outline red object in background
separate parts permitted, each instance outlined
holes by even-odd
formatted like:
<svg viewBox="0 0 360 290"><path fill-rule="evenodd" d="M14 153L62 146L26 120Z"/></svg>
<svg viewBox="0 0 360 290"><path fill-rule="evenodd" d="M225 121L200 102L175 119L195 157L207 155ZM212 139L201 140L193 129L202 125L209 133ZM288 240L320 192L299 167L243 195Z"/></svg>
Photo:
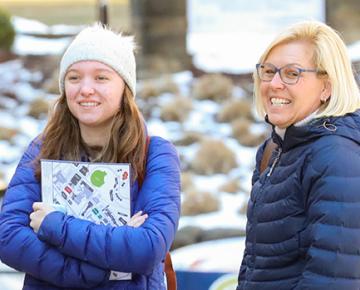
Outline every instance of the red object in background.
<svg viewBox="0 0 360 290"><path fill-rule="evenodd" d="M68 186L66 186L65 189L66 192L71 193L72 191L72 189Z"/></svg>
<svg viewBox="0 0 360 290"><path fill-rule="evenodd" d="M125 171L122 176L122 180L126 180L127 179L129 174L127 173L129 172Z"/></svg>

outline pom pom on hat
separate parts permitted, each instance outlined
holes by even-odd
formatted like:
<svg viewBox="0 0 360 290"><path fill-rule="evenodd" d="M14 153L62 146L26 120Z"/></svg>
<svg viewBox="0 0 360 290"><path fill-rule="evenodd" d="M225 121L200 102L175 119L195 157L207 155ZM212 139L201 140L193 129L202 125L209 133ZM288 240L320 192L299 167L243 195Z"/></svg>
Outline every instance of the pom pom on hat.
<svg viewBox="0 0 360 290"><path fill-rule="evenodd" d="M121 76L132 92L135 97L136 89L136 65L134 53L135 47L134 37L130 36L123 36L121 33L117 34L101 24L97 23L82 30L74 39L66 50L60 62L59 81L60 94L64 92L64 82L66 73L70 66L75 63L81 61L98 61L109 66L117 72Z"/></svg>

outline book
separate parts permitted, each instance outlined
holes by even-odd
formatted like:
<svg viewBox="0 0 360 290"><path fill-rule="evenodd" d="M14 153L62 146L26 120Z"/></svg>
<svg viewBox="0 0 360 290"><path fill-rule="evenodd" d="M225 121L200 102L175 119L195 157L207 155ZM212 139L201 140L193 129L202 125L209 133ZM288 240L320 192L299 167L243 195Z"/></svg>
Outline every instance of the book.
<svg viewBox="0 0 360 290"><path fill-rule="evenodd" d="M115 226L121 226L126 224L130 218L131 213L130 204L130 164L126 163L98 163L41 159L41 181L42 201L47 204L51 205L57 209L61 208L67 214L99 224ZM131 273L126 273L111 271L110 280L127 280L131 279Z"/></svg>

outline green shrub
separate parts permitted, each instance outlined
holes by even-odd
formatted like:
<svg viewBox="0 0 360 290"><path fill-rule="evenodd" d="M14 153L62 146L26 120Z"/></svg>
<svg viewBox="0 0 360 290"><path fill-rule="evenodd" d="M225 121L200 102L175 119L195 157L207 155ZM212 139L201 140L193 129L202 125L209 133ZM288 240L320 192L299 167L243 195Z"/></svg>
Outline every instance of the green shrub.
<svg viewBox="0 0 360 290"><path fill-rule="evenodd" d="M15 31L10 19L10 15L4 10L0 8L0 50L4 50L9 51L14 41L15 35Z"/></svg>

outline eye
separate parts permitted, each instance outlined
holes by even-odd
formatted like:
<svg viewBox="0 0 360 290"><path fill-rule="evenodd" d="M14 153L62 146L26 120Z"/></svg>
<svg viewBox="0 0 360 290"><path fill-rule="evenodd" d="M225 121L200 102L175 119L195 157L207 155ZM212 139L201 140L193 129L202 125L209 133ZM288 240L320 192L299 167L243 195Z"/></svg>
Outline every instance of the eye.
<svg viewBox="0 0 360 290"><path fill-rule="evenodd" d="M263 71L265 74L275 74L275 70L270 68L264 68Z"/></svg>
<svg viewBox="0 0 360 290"><path fill-rule="evenodd" d="M298 69L293 67L288 67L290 68L285 68L284 70L284 74L287 78L294 79L299 77L300 73Z"/></svg>
<svg viewBox="0 0 360 290"><path fill-rule="evenodd" d="M269 75L273 75L277 72L276 71L273 67L269 66L262 66L262 70L263 74Z"/></svg>
<svg viewBox="0 0 360 290"><path fill-rule="evenodd" d="M110 79L106 76L104 75L98 75L97 77L96 75L96 80L103 81Z"/></svg>
<svg viewBox="0 0 360 290"><path fill-rule="evenodd" d="M70 81L75 81L79 79L80 77L78 75L72 74L70 74L65 78Z"/></svg>

